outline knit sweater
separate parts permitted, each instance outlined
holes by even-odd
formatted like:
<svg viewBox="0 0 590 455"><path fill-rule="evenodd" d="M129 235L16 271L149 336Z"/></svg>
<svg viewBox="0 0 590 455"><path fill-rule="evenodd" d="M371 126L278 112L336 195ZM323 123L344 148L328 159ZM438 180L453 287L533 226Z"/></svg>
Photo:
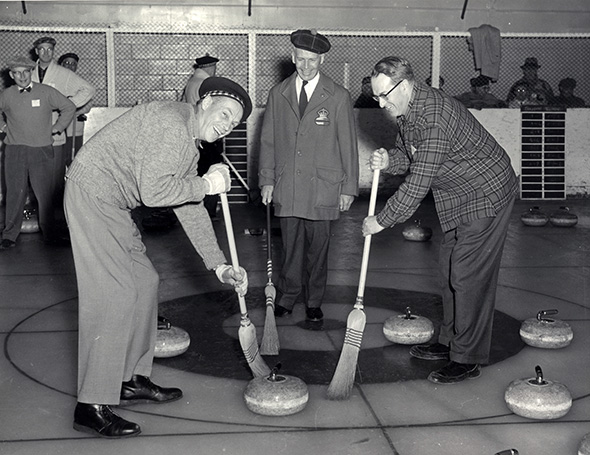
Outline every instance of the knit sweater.
<svg viewBox="0 0 590 455"><path fill-rule="evenodd" d="M52 145L52 128L63 131L73 118L75 111L75 105L58 91L51 87L41 84L32 83L31 91L21 93L17 85L12 86L0 93L0 111L5 114L7 122L7 131L6 143L13 145L24 145L32 147L43 147ZM55 109L60 112L57 121L53 126L52 113Z"/></svg>
<svg viewBox="0 0 590 455"><path fill-rule="evenodd" d="M106 203L115 205L125 210L132 209L142 204L152 207L172 207L191 242L209 270L227 261L220 249L209 217L203 205L194 203L202 201L208 188L208 183L197 175L198 150L195 145L196 131L196 119L193 106L185 103L166 101L156 101L136 106L108 124L98 132L81 148L69 169L65 178L76 182L82 189Z"/></svg>

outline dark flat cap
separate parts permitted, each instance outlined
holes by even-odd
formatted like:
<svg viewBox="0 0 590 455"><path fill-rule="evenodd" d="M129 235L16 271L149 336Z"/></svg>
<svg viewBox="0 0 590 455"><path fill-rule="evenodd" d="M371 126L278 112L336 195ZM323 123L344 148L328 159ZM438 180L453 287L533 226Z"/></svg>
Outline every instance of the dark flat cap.
<svg viewBox="0 0 590 455"><path fill-rule="evenodd" d="M315 30L298 30L292 33L291 34L291 43L297 48L309 51L318 54L322 54L328 52L331 47L329 40L324 36L320 34Z"/></svg>
<svg viewBox="0 0 590 455"><path fill-rule="evenodd" d="M205 55L205 56L197 58L195 60L199 68L211 66L219 62L219 59L213 57L208 54Z"/></svg>
<svg viewBox="0 0 590 455"><path fill-rule="evenodd" d="M54 38L50 37L42 37L38 39L33 43L33 44L35 48L44 43L48 43L54 46L56 45L56 41Z"/></svg>
<svg viewBox="0 0 590 455"><path fill-rule="evenodd" d="M243 111L242 122L246 120L252 111L252 103L249 95L240 85L233 81L223 77L209 77L203 81L199 89L199 95L201 99L208 95L211 96L225 96L236 100L242 105Z"/></svg>
<svg viewBox="0 0 590 455"><path fill-rule="evenodd" d="M25 56L16 56L7 62L7 67L11 70L18 67L27 68L34 68L36 65L36 63L32 61L29 57Z"/></svg>
<svg viewBox="0 0 590 455"><path fill-rule="evenodd" d="M526 58L524 63L521 67L522 69L527 68L540 68L540 65L539 65L536 57L530 57Z"/></svg>
<svg viewBox="0 0 590 455"><path fill-rule="evenodd" d="M79 62L79 57L77 54L73 53L68 53L61 55L58 60L58 64L60 64L61 65L64 60L68 58L72 58L73 59L77 61L75 62Z"/></svg>
<svg viewBox="0 0 590 455"><path fill-rule="evenodd" d="M470 79L470 83L472 87L481 87L486 86L490 84L490 78L486 76L482 75Z"/></svg>
<svg viewBox="0 0 590 455"><path fill-rule="evenodd" d="M576 80L572 78L568 77L561 80L560 81L558 85L558 87L568 88L575 89L577 84Z"/></svg>

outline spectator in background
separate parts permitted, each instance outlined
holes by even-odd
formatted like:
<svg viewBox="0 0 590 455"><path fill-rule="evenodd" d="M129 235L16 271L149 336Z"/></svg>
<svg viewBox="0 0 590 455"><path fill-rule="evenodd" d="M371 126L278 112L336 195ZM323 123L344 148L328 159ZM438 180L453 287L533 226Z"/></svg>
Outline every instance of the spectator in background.
<svg viewBox="0 0 590 455"><path fill-rule="evenodd" d="M513 86L511 90L515 97L508 102L508 108L517 108L519 109L523 106L528 106L541 105L542 103L536 98L531 98L531 92L527 84L522 82Z"/></svg>
<svg viewBox="0 0 590 455"><path fill-rule="evenodd" d="M354 108L379 108L379 104L373 99L373 96L371 84L371 77L367 76L362 79L361 93L354 103Z"/></svg>
<svg viewBox="0 0 590 455"><path fill-rule="evenodd" d="M559 96L555 97L552 103L553 105L562 106L568 108L578 108L585 107L585 101L581 98L574 95L574 91L577 84L575 79L568 77L560 81L558 86L559 92Z"/></svg>
<svg viewBox="0 0 590 455"><path fill-rule="evenodd" d="M470 79L471 90L462 94L456 96L455 98L469 108L479 109L486 108L499 108L506 107L505 103L489 92L490 90L490 78L481 75Z"/></svg>
<svg viewBox="0 0 590 455"><path fill-rule="evenodd" d="M538 77L538 70L540 67L536 57L527 57L521 68L523 73L523 77L515 82L510 89L506 100L508 104L516 97L515 92L516 85L517 86L524 83L527 87L530 93L529 99L543 105L551 104L553 97L553 90L548 82Z"/></svg>
<svg viewBox="0 0 590 455"><path fill-rule="evenodd" d="M33 43L35 52L38 57L32 76L33 82L49 85L71 100L77 108L84 106L92 99L96 91L94 87L72 71L58 64L54 59L56 40L51 37L41 37ZM71 159L71 150L65 150L66 135L65 131L59 134L54 135L53 140L54 151L56 156L54 173L56 193L56 211L58 215L62 213L65 169Z"/></svg>
<svg viewBox="0 0 590 455"><path fill-rule="evenodd" d="M65 154L67 155L70 151L70 156L67 161L68 165L83 144L84 127L87 119L86 114L91 110L93 103L91 99L83 106L77 109L75 118L66 130ZM75 73L76 73L79 61L78 55L74 53L67 53L60 56L57 63Z"/></svg>
<svg viewBox="0 0 590 455"><path fill-rule="evenodd" d="M25 203L30 183L39 205L39 225L46 243L58 244L62 242L63 234L55 224L55 183L53 175L55 155L52 143L52 136L63 131L73 118L75 111L74 104L54 88L31 82L32 73L35 63L28 57L22 56L15 58L8 63L9 74L16 84L4 90L0 95L0 114L4 114L7 122L5 143L6 215L0 250L14 247L21 230ZM53 110L58 112L56 122L53 122Z"/></svg>

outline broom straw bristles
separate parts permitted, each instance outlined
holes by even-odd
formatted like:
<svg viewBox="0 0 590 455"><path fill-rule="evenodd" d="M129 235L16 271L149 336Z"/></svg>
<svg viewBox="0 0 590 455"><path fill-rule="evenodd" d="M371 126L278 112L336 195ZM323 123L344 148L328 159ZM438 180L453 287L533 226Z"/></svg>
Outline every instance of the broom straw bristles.
<svg viewBox="0 0 590 455"><path fill-rule="evenodd" d="M276 296L276 290L273 284L270 281L265 288L266 302L266 315L263 336L261 342L260 351L262 355L278 355L280 350L280 345L274 312L274 303Z"/></svg>
<svg viewBox="0 0 590 455"><path fill-rule="evenodd" d="M357 362L362 340L363 333L366 323L366 316L362 308L354 308L350 313L347 320L347 328L343 346L336 370L327 391L327 397L331 400L341 400L346 399L350 396L354 383Z"/></svg>
<svg viewBox="0 0 590 455"><path fill-rule="evenodd" d="M271 370L261 357L258 347L256 333L256 329L249 319L248 315L242 315L240 327L238 331L239 340L245 357L253 374L254 377L268 376Z"/></svg>

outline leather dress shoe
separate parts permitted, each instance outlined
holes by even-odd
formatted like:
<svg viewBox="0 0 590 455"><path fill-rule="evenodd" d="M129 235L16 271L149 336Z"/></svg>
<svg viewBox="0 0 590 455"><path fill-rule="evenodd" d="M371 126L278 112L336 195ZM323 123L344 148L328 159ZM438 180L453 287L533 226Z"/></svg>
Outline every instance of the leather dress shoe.
<svg viewBox="0 0 590 455"><path fill-rule="evenodd" d="M180 399L183 395L182 391L177 388L164 388L152 383L148 377L139 375L133 375L130 381L123 382L120 395L120 402L119 406L128 406L136 404L165 403L171 402Z"/></svg>
<svg viewBox="0 0 590 455"><path fill-rule="evenodd" d="M277 304L275 304L275 306L274 313L275 317L284 317L284 316L292 314L293 309L288 309L284 307Z"/></svg>
<svg viewBox="0 0 590 455"><path fill-rule="evenodd" d="M100 437L113 439L124 438L139 435L141 431L140 427L136 424L126 420L114 413L108 405L78 403L75 409L73 428L78 431L100 436Z"/></svg>
<svg viewBox="0 0 590 455"><path fill-rule="evenodd" d="M481 369L479 364L465 364L451 361L444 367L431 373L428 377L429 381L439 384L452 384L460 382L466 379L473 379L479 377L481 373Z"/></svg>
<svg viewBox="0 0 590 455"><path fill-rule="evenodd" d="M320 307L314 308L308 308L310 307L306 308L306 316L308 320L313 321L319 321L323 319L323 312Z"/></svg>
<svg viewBox="0 0 590 455"><path fill-rule="evenodd" d="M0 243L0 250L3 250L15 247L16 243L17 242L7 239L3 239Z"/></svg>
<svg viewBox="0 0 590 455"><path fill-rule="evenodd" d="M409 352L411 356L424 360L449 360L449 354L450 350L449 347L439 343L435 343L433 344L428 344L412 346Z"/></svg>

